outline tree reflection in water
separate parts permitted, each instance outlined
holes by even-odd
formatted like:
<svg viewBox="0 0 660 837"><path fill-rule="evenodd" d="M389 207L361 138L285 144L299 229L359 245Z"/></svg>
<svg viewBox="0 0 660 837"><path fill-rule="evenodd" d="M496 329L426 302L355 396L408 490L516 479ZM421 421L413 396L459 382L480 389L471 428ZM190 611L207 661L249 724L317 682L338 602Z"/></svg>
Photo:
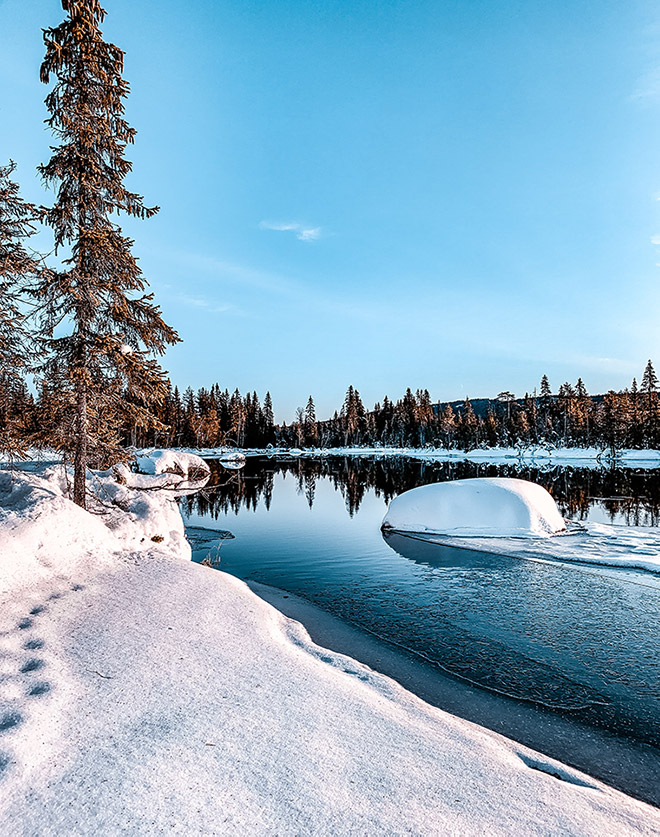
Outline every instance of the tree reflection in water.
<svg viewBox="0 0 660 837"><path fill-rule="evenodd" d="M218 461L208 460L212 473L207 490L181 500L186 512L209 515L215 519L231 510L237 514L242 507L255 510L261 505L269 510L272 500L275 475L296 480L298 491L312 509L318 480L326 479L343 495L348 514L352 516L358 511L366 492L372 491L386 503L402 492L427 483L478 477L516 477L539 483L553 495L562 514L575 520L585 520L595 505L603 509L612 522L635 526L657 526L659 521L660 495L660 470L601 468L583 468L571 466L550 466L532 467L521 463L489 464L465 462L431 462L402 457L375 458L371 457L333 457L315 458L276 456L272 457L249 457L241 471L228 471Z"/></svg>

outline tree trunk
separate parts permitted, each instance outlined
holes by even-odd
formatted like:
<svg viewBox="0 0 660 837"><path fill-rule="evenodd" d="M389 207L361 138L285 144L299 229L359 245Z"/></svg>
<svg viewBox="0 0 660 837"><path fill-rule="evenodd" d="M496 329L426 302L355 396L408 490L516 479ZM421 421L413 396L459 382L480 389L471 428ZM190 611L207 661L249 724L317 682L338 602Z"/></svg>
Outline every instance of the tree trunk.
<svg viewBox="0 0 660 837"><path fill-rule="evenodd" d="M86 475L88 454L87 447L87 391L82 385L77 392L76 415L76 444L74 454L74 483L73 500L79 507L86 508Z"/></svg>

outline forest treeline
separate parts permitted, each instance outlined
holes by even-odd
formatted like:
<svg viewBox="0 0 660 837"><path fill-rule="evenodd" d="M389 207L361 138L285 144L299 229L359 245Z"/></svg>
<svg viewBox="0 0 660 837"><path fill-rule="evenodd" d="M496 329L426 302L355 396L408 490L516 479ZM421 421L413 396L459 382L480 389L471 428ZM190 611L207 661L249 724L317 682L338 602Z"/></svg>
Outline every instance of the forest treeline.
<svg viewBox="0 0 660 837"><path fill-rule="evenodd" d="M370 410L366 409L358 391L350 385L343 403L330 419L317 420L314 399L310 396L305 407L297 410L293 423L275 424L270 392L261 400L256 392L243 395L237 390L231 393L217 384L194 391L190 387L181 394L178 388L169 386L160 403L153 406L154 421L148 425L125 421L119 433L124 447L215 447L264 448L269 445L288 448L388 445L400 447L432 446L465 449L487 446L520 446L548 444L576 447L594 446L616 450L624 448L660 448L660 407L658 379L649 359L639 386L634 378L630 388L591 397L580 378L575 386L564 382L554 394L545 375L538 392L518 399L510 392L501 392L496 398L447 403L433 403L428 390L408 391L396 402L386 397ZM5 388L0 426L10 424L25 438L39 439L48 426L53 406L48 386L44 385L38 397L33 397L24 382L0 376L0 389Z"/></svg>

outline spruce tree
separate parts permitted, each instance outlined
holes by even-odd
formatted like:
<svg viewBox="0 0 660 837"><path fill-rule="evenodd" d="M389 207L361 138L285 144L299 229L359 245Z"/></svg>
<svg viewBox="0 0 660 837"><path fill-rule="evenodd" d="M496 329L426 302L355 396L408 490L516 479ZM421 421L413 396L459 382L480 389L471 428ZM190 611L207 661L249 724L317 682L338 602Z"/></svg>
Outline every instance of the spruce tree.
<svg viewBox="0 0 660 837"><path fill-rule="evenodd" d="M657 393L659 382L652 363L650 359L649 359L645 368L640 387L640 391L647 394L648 402L650 406L651 397L651 393Z"/></svg>
<svg viewBox="0 0 660 837"><path fill-rule="evenodd" d="M304 417L305 443L308 446L315 446L318 442L317 423L314 400L310 394L305 408Z"/></svg>
<svg viewBox="0 0 660 837"><path fill-rule="evenodd" d="M646 445L653 445L657 443L656 435L657 423L657 397L659 382L652 363L649 358L644 371L640 387L640 391L646 395Z"/></svg>
<svg viewBox="0 0 660 837"><path fill-rule="evenodd" d="M262 413L263 419L263 442L267 445L273 442L274 438L274 415L271 395L269 391L267 391L264 400Z"/></svg>
<svg viewBox="0 0 660 837"><path fill-rule="evenodd" d="M59 26L43 31L46 51L40 78L47 85L53 76L56 84L45 100L50 116L46 122L59 142L48 163L38 168L45 184L56 188L56 200L45 216L53 230L56 248L68 253L60 271L39 284L38 294L44 306L43 348L50 353L41 373L61 396L61 418L54 441L74 457L74 502L85 507L85 474L90 460L106 464L123 456L116 429L122 424L145 426L155 421L147 406L165 397L167 378L153 357L178 340L176 332L164 322L151 294L145 294L146 282L131 250L133 242L123 235L111 215L122 212L141 219L152 217L158 209L145 207L141 196L128 190L123 182L133 166L124 156L126 145L134 142L135 132L122 117L129 86L122 77L124 52L116 46L103 40L100 28L106 14L98 0L61 0L67 18ZM62 336L61 330L68 327L69 333ZM121 396L126 389L132 398Z"/></svg>
<svg viewBox="0 0 660 837"><path fill-rule="evenodd" d="M542 377L540 385L540 397L543 399L551 397L551 390L548 378L545 373Z"/></svg>
<svg viewBox="0 0 660 837"><path fill-rule="evenodd" d="M27 363L28 355L23 301L26 297L29 283L39 274L40 266L38 259L28 252L24 243L35 231L34 223L38 216L37 208L20 197L18 186L11 178L16 166L11 161L7 166L0 166L0 451L7 453L17 453L23 449L24 438L23 417L15 407L24 388L22 373Z"/></svg>

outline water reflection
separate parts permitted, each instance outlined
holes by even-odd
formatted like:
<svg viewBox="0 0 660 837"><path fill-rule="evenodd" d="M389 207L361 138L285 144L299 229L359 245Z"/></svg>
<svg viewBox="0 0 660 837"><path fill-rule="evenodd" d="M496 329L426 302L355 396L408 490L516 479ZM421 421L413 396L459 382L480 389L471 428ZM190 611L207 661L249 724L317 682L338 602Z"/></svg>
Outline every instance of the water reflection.
<svg viewBox="0 0 660 837"><path fill-rule="evenodd" d="M454 547L418 539L413 536L400 534L385 530L381 532L383 539L388 546L400 555L419 564L435 568L450 569L463 568L491 567L501 564L501 558L488 553Z"/></svg>
<svg viewBox="0 0 660 837"><path fill-rule="evenodd" d="M240 471L228 471L225 464L210 460L212 489L185 501L184 506L188 513L195 512L215 519L232 511L236 514L243 508L255 510L261 505L270 510L275 474L294 481L298 492L312 510L314 505L318 480L326 478L343 497L348 514L352 517L359 509L367 492L372 491L387 504L394 496L419 485L436 482L477 477L515 477L530 480L543 486L553 495L563 516L580 521L590 519L634 526L658 526L660 518L660 470L602 468L598 469L567 466L532 467L521 463L489 464L462 462L429 462L400 458L329 457L321 459L250 457Z"/></svg>

